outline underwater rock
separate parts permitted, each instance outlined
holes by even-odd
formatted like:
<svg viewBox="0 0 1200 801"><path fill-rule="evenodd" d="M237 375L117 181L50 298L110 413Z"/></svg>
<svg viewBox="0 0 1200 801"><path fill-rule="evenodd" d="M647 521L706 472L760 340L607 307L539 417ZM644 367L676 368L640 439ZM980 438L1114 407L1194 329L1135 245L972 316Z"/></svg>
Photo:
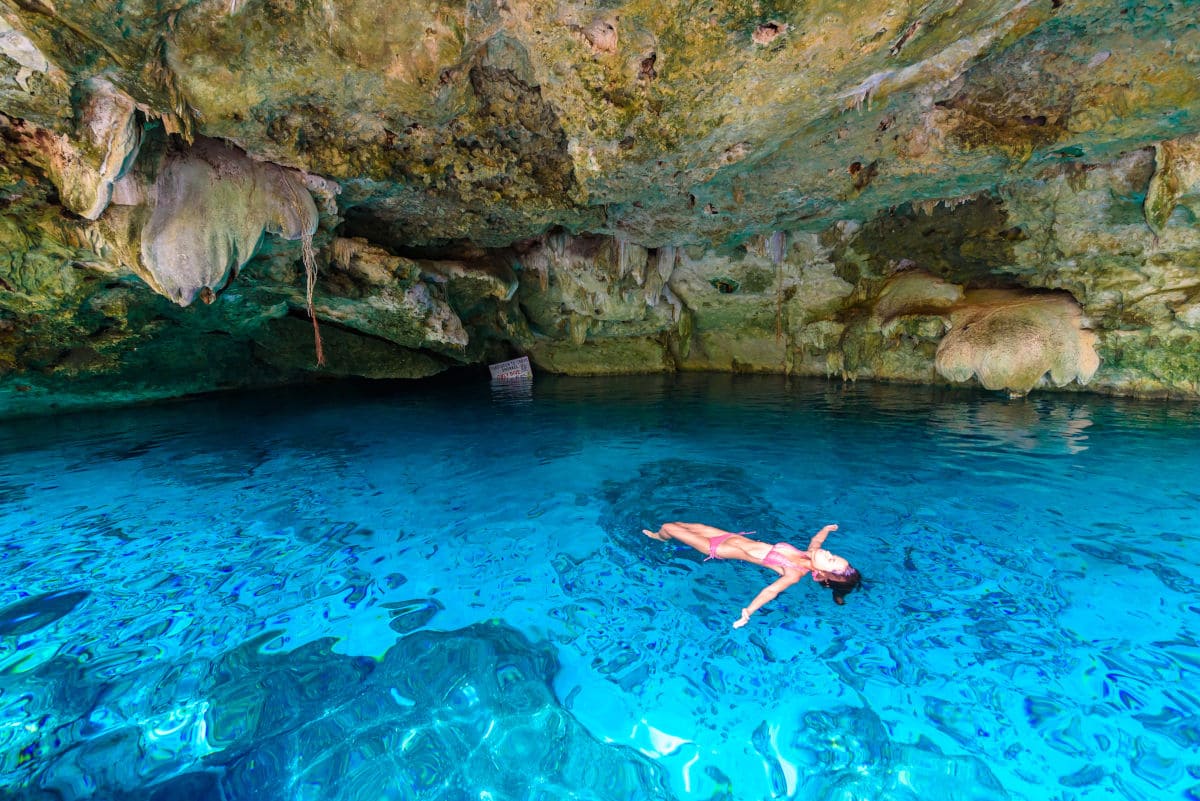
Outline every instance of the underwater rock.
<svg viewBox="0 0 1200 801"><path fill-rule="evenodd" d="M398 797L434 801L486 797L505 799L568 796L586 801L670 798L662 769L633 750L598 742L559 704L551 687L558 667L553 651L500 624L479 624L456 632L416 631L401 638L378 659L333 654L330 641L311 643L284 654L261 652L262 642L252 642L192 672L176 665L175 683L186 673L191 701L183 704L171 698L174 683L166 678L154 697L119 698L120 687L109 687L103 712L93 712L85 728L66 720L56 733L60 744L43 752L22 789L30 799L90 795L142 801L188 798L288 798L317 786L327 801ZM89 694L87 669L60 677L76 684L73 695Z"/></svg>
<svg viewBox="0 0 1200 801"><path fill-rule="evenodd" d="M950 313L950 329L937 349L936 366L939 373L952 381L962 382L976 376L984 387L994 390L1003 389L1014 395L1024 395L1048 376L1052 385L1060 387L1074 380L1083 386L1089 382L1099 366L1095 333L1083 327L1083 313L1077 302L1067 293L1036 294L1001 290L981 290L968 293L963 301Z"/></svg>
<svg viewBox="0 0 1200 801"><path fill-rule="evenodd" d="M47 593L24 599L0 610L0 636L18 636L31 633L47 626L68 614L91 594L85 591L63 591Z"/></svg>
<svg viewBox="0 0 1200 801"><path fill-rule="evenodd" d="M751 525L774 531L786 530L789 525L763 494L748 492L746 488L753 485L744 469L735 464L701 462L678 458L668 458L641 465L627 477L605 480L601 494L607 509L603 518L606 531L615 538L646 525L645 521L668 521L689 519L699 507L717 521L718 525L734 530ZM661 547L652 541L636 539L636 549ZM655 493L646 494L646 487L656 487Z"/></svg>
<svg viewBox="0 0 1200 801"><path fill-rule="evenodd" d="M963 801L1001 801L1010 797L999 778L983 760L972 754L948 753L928 738L922 737L915 743L905 743L894 738L887 725L873 709L848 706L807 712L796 728L797 734L792 744L799 763L816 769L799 771L793 798L885 798L900 801L941 798ZM871 770L862 770L863 764L871 764ZM828 747L831 742L837 742L837 748Z"/></svg>

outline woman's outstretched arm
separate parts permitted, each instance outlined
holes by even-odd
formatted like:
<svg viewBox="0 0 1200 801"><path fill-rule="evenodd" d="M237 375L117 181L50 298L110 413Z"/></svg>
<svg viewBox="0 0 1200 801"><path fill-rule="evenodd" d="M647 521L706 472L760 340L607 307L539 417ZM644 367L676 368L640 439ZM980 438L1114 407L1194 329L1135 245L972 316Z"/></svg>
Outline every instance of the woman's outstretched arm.
<svg viewBox="0 0 1200 801"><path fill-rule="evenodd" d="M821 548L829 533L838 529L838 524L831 524L824 527L813 537L808 546L808 551L812 551Z"/></svg>
<svg viewBox="0 0 1200 801"><path fill-rule="evenodd" d="M749 617L770 601L774 599L783 591L799 581L800 575L785 575L763 589L742 612L741 617L733 623L733 628L741 628L749 621Z"/></svg>

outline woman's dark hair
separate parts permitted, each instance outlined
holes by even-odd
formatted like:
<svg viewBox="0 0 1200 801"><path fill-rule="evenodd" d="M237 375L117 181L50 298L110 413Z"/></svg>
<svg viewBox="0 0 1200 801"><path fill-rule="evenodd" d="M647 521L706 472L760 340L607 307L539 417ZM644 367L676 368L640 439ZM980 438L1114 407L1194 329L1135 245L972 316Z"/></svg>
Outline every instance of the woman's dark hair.
<svg viewBox="0 0 1200 801"><path fill-rule="evenodd" d="M819 581L821 585L832 590L833 601L838 605L844 605L844 598L861 584L861 575L854 567L849 567L838 579L828 578Z"/></svg>

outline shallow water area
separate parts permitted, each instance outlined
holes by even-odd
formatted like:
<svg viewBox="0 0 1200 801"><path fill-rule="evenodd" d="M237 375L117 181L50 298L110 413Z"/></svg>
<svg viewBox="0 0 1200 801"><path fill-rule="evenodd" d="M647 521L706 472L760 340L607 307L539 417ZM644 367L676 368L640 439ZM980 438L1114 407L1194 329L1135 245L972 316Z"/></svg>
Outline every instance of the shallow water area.
<svg viewBox="0 0 1200 801"><path fill-rule="evenodd" d="M9 422L0 431L0 798L481 799L578 798L1017 799L1181 798L1200 795L1197 716L1200 506L1200 411L1193 405L1139 403L1071 394L1011 401L986 393L726 375L595 380L538 378L528 387L453 384L263 393L120 411ZM824 523L840 524L826 545L861 569L866 585L841 607L809 580L784 593L738 631L730 623L774 573L645 538L640 529L682 518L803 545Z"/></svg>

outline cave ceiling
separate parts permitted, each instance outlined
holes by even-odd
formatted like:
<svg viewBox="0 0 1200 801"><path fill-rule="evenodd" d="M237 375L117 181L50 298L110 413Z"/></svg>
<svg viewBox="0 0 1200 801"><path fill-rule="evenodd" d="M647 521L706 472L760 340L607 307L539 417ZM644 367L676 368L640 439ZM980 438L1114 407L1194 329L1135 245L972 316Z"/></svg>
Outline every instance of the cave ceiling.
<svg viewBox="0 0 1200 801"><path fill-rule="evenodd" d="M1070 342L1070 370L1059 353L1024 365L1020 372L1151 392L1200 392L1200 288L1195 221L1200 202L1200 3L1067 0L792 2L593 2L385 0L0 0L0 184L7 266L0 270L0 368L26 392L52 374L97 378L169 365L183 375L177 393L236 384L249 364L269 383L310 370L299 343L310 318L326 323L334 374L418 376L520 352L561 373L723 368L936 380L940 337L976 308L1011 308L985 292L1061 292L1067 299L1038 300L1044 342ZM174 353L209 354L217 340L229 370L194 378ZM907 311L879 314L883 294L924 281ZM911 360L887 364L888 336L905 337ZM952 294L956 307L928 305Z"/></svg>

